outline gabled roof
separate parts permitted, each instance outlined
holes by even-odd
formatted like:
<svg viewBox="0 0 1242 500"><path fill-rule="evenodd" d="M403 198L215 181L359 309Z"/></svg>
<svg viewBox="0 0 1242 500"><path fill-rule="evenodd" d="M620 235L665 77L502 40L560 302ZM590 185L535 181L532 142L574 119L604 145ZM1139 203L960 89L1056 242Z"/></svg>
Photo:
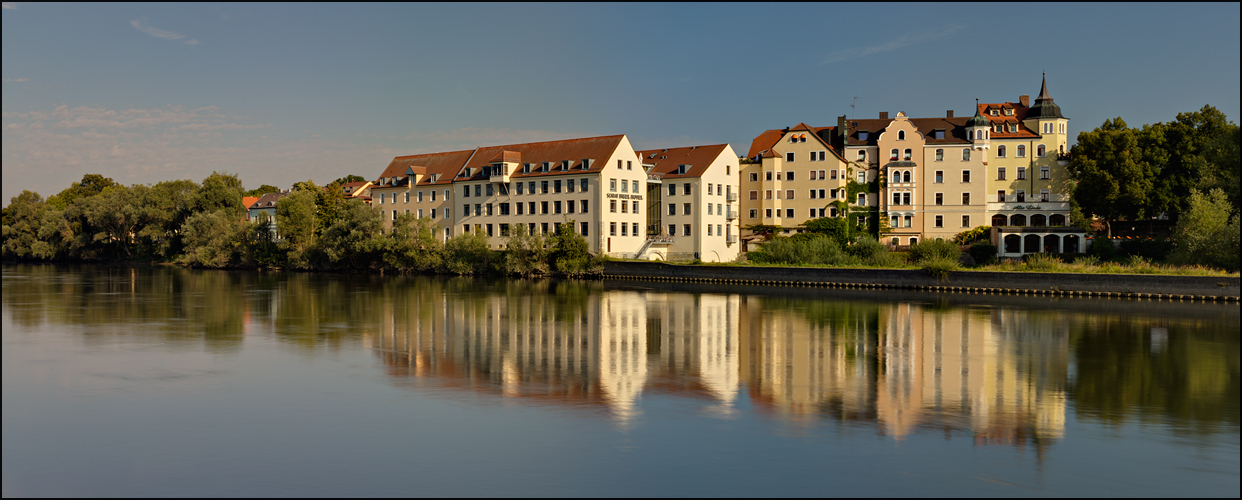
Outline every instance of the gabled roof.
<svg viewBox="0 0 1242 500"><path fill-rule="evenodd" d="M286 192L279 192L277 193L268 193L261 196L253 203L246 208L248 209L256 209L275 208L277 200L289 194Z"/></svg>
<svg viewBox="0 0 1242 500"><path fill-rule="evenodd" d="M510 177L528 177L561 174L559 167L561 160L571 160L570 173L598 172L604 168L604 164L620 146L624 135L608 136L483 147L471 150L403 156L395 158L379 177L401 177L409 166L423 167L424 177L417 185L447 184L455 181L470 180L483 180L482 167L489 166L497 158L519 158L522 162L536 164L549 161L555 166L547 173L533 171L525 175L519 170L510 173ZM589 170L580 169L583 158L592 160ZM470 177L458 177L466 168L470 169ZM440 177L433 183L430 178L437 173Z"/></svg>
<svg viewBox="0 0 1242 500"><path fill-rule="evenodd" d="M890 118L884 119L859 119L847 120L846 124L845 146L877 146L877 137L883 132L894 119ZM861 131L868 132L868 138L860 141L858 132Z"/></svg>
<svg viewBox="0 0 1242 500"><path fill-rule="evenodd" d="M1037 138L1041 137L1021 123L1026 117L1029 108L1018 103L1006 102L1002 103L978 103L978 112L994 126L998 124L1006 124L1002 132L992 132L988 135L990 139L1031 138ZM991 116L988 110L995 109L1003 110L1007 108L1013 108L1013 116L1006 116L1003 111L997 116ZM1014 123L1018 125L1018 132L1009 132L1009 125Z"/></svg>
<svg viewBox="0 0 1242 500"><path fill-rule="evenodd" d="M663 178L692 178L702 176L706 169L730 146L727 144L646 150L636 152L639 156L641 163L656 165L650 172L663 174ZM681 164L691 165L685 174L676 174ZM727 160L736 160L732 157Z"/></svg>
<svg viewBox="0 0 1242 500"><path fill-rule="evenodd" d="M951 118L939 117L937 118L922 118L910 119L910 121L924 137L925 144L969 144L966 133L966 126L970 118ZM946 131L943 139L936 139L933 132L938 129Z"/></svg>
<svg viewBox="0 0 1242 500"><path fill-rule="evenodd" d="M752 158L763 155L779 143L786 133L796 131L806 131L811 133L807 136L814 135L826 148L834 152L833 154L839 156L832 145L827 143L820 137L820 133L826 130L829 131L835 130L835 126L817 127L813 127L801 121L798 125L787 129L778 129L766 130L753 139L747 157Z"/></svg>

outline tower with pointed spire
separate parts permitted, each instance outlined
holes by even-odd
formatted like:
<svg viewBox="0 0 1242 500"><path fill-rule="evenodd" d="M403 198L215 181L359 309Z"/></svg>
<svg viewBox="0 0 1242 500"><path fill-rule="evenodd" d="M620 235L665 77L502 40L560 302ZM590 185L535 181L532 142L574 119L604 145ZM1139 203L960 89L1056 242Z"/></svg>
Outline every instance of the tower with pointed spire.
<svg viewBox="0 0 1242 500"><path fill-rule="evenodd" d="M966 124L967 132L967 137L972 143L973 149L980 151L985 151L984 156L986 163L986 151L990 148L989 139L989 134L991 127L989 120L981 115L979 110L978 99L976 99L976 111L974 115Z"/></svg>

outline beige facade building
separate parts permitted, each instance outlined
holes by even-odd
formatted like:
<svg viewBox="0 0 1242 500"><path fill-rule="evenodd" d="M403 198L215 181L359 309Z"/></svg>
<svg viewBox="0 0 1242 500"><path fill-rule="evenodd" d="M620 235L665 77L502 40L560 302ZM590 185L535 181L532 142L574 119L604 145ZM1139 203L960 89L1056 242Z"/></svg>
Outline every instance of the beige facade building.
<svg viewBox="0 0 1242 500"><path fill-rule="evenodd" d="M856 198L848 195L847 185L851 179L869 182L868 172L854 167L846 162L834 146L836 127L811 127L803 122L791 128L765 131L753 140L748 156L748 163L741 165L741 227L760 225L779 226L784 233L800 232L799 226L810 220L823 217L846 217L848 206L865 207L875 204L874 197L862 192Z"/></svg>
<svg viewBox="0 0 1242 500"><path fill-rule="evenodd" d="M626 135L611 136L476 148L472 150L396 157L372 187L373 205L384 212L387 230L399 214L410 213L437 221L445 238L468 232L486 233L493 248L500 248L514 225L523 224L531 233L548 234L564 229L567 222L589 242L591 251L620 257L634 256L646 241L645 216L646 174Z"/></svg>
<svg viewBox="0 0 1242 500"><path fill-rule="evenodd" d="M647 224L648 246L638 257L656 260L684 260L699 259L706 262L731 262L740 254L738 214L738 159L730 144L710 145L638 151L647 175Z"/></svg>

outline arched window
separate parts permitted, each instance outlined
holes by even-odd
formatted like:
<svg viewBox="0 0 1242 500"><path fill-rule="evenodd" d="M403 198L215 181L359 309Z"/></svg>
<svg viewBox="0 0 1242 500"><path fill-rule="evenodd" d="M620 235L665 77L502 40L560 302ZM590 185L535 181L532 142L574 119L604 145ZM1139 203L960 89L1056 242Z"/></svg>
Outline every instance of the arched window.
<svg viewBox="0 0 1242 500"><path fill-rule="evenodd" d="M1061 214L1054 214L1049 217L1049 224L1052 226L1065 226L1065 216Z"/></svg>
<svg viewBox="0 0 1242 500"><path fill-rule="evenodd" d="M997 156L998 158L1002 158L1006 157L1006 147L1002 145L997 147Z"/></svg>
<svg viewBox="0 0 1242 500"><path fill-rule="evenodd" d="M1011 234L1004 237L1004 253L1009 254L1016 254L1021 253L1021 237L1015 234Z"/></svg>
<svg viewBox="0 0 1242 500"><path fill-rule="evenodd" d="M1023 253L1039 253L1042 249L1041 240L1042 240L1040 236L1031 234L1033 235L1028 235L1023 238Z"/></svg>
<svg viewBox="0 0 1242 500"><path fill-rule="evenodd" d="M1061 235L1048 235L1043 238L1044 244L1043 251L1047 253L1060 253L1061 249Z"/></svg>
<svg viewBox="0 0 1242 500"><path fill-rule="evenodd" d="M907 183L911 182L911 172L909 171L904 171L903 176L903 182Z"/></svg>
<svg viewBox="0 0 1242 500"><path fill-rule="evenodd" d="M893 180L891 181L895 184L901 182L900 177L900 172L894 171L892 175L893 175Z"/></svg>
<svg viewBox="0 0 1242 500"><path fill-rule="evenodd" d="M1001 214L997 214L992 217L992 226L1002 227L1007 225L1007 217Z"/></svg>
<svg viewBox="0 0 1242 500"><path fill-rule="evenodd" d="M908 148L904 150L904 160L908 161L912 160L912 149Z"/></svg>
<svg viewBox="0 0 1242 500"><path fill-rule="evenodd" d="M1037 146L1037 156L1040 157L1045 157L1046 153L1046 146L1041 144Z"/></svg>
<svg viewBox="0 0 1242 500"><path fill-rule="evenodd" d="M899 150L897 149L892 149L891 152L891 160L897 160L899 155Z"/></svg>
<svg viewBox="0 0 1242 500"><path fill-rule="evenodd" d="M859 151L857 160L860 161L866 161L866 151Z"/></svg>
<svg viewBox="0 0 1242 500"><path fill-rule="evenodd" d="M970 161L970 154L971 150L969 148L965 148L963 149L962 150L962 161Z"/></svg>
<svg viewBox="0 0 1242 500"><path fill-rule="evenodd" d="M1041 227L1046 226L1046 216L1042 214L1036 214L1031 216L1030 220L1031 226L1036 227Z"/></svg>
<svg viewBox="0 0 1242 500"><path fill-rule="evenodd" d="M1018 145L1017 148L1017 157L1021 158L1025 157L1026 153L1025 145Z"/></svg>
<svg viewBox="0 0 1242 500"><path fill-rule="evenodd" d="M898 140L905 140L905 131L899 131L898 136Z"/></svg>
<svg viewBox="0 0 1242 500"><path fill-rule="evenodd" d="M1025 215L1019 214L1015 214L1010 217L1010 225L1020 227L1026 226L1027 219Z"/></svg>

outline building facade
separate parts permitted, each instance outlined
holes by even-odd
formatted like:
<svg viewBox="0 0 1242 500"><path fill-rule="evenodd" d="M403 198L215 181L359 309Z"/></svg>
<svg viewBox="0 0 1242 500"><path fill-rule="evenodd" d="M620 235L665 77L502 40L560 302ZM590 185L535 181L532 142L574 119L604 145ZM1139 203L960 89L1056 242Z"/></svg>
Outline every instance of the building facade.
<svg viewBox="0 0 1242 500"><path fill-rule="evenodd" d="M476 148L472 150L396 157L372 187L373 206L384 212L387 230L399 214L408 213L436 220L444 239L468 232L486 234L493 248L501 248L512 227L523 223L532 234L551 234L568 224L587 239L593 251L619 256L636 253L645 241L643 210L646 176L627 138L623 135Z"/></svg>
<svg viewBox="0 0 1242 500"><path fill-rule="evenodd" d="M868 207L876 201L864 193L857 197L849 196L847 186L850 180L860 175L863 184L870 181L867 171L847 163L833 143L837 141L836 127L811 127L803 122L791 128L765 131L753 140L748 156L748 163L742 164L740 171L741 211L742 227L767 226L778 226L782 233L801 232L799 227L807 221L823 217L845 217L850 207ZM753 230L743 229L745 235L754 234Z"/></svg>
<svg viewBox="0 0 1242 500"><path fill-rule="evenodd" d="M738 215L738 159L730 144L711 145L638 151L647 176L647 223L648 247L637 257L658 260L685 260L698 259L708 262L731 262L740 254Z"/></svg>

